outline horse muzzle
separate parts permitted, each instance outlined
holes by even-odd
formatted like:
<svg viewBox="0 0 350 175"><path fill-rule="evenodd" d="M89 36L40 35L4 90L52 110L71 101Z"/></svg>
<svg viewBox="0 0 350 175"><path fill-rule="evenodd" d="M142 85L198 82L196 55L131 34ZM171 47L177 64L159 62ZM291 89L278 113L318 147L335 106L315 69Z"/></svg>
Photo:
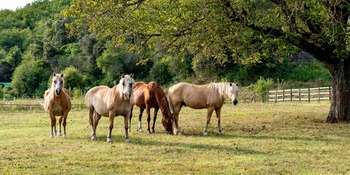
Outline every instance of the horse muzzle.
<svg viewBox="0 0 350 175"><path fill-rule="evenodd" d="M124 98L127 100L131 99L131 93L124 93Z"/></svg>
<svg viewBox="0 0 350 175"><path fill-rule="evenodd" d="M55 91L55 95L58 96L60 95L61 91L61 89L56 89Z"/></svg>
<svg viewBox="0 0 350 175"><path fill-rule="evenodd" d="M234 105L237 105L238 101L236 99L232 101L233 106Z"/></svg>

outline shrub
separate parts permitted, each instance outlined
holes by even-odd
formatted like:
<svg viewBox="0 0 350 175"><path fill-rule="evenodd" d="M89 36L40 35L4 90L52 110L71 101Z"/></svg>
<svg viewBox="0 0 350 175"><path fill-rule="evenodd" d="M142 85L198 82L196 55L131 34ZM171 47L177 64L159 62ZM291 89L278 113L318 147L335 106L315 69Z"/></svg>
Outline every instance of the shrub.
<svg viewBox="0 0 350 175"><path fill-rule="evenodd" d="M78 69L73 66L69 66L71 67L68 67L61 72L62 73L64 74L64 84L65 88L70 89L78 88L79 89L84 89L87 85L87 76L81 73Z"/></svg>
<svg viewBox="0 0 350 175"><path fill-rule="evenodd" d="M253 92L257 93L258 95L262 100L264 103L266 100L266 99L268 92L272 87L273 89L274 84L273 80L269 78L265 79L263 77L259 77L261 78L254 84L253 85Z"/></svg>

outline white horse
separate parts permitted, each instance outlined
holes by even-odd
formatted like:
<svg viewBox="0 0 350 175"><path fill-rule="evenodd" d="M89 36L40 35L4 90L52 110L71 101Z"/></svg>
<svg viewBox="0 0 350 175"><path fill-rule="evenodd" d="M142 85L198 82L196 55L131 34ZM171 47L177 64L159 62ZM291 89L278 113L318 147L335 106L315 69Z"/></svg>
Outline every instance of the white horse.
<svg viewBox="0 0 350 175"><path fill-rule="evenodd" d="M96 129L101 116L109 117L109 131L107 137L107 142L112 142L111 135L114 123L114 118L120 115L124 116L125 136L126 142L129 142L128 135L128 120L130 116L133 99L133 90L135 83L132 73L131 75L122 75L118 85L114 86L115 87L110 88L106 86L97 86L93 88L88 91L85 97L86 105L89 111L89 123L92 128L92 136L91 140L96 140Z"/></svg>
<svg viewBox="0 0 350 175"><path fill-rule="evenodd" d="M204 135L207 135L207 129L210 122L211 116L214 110L218 119L218 132L222 135L221 124L221 115L220 117L221 107L223 106L225 99L230 98L235 106L238 102L237 99L239 90L237 85L233 83L211 83L203 85L197 85L186 83L179 83L169 88L168 94L170 99L170 104L175 120L174 134L179 134L180 132L178 121L178 116L182 106L187 106L194 109L200 109L207 108L207 122L204 129Z"/></svg>

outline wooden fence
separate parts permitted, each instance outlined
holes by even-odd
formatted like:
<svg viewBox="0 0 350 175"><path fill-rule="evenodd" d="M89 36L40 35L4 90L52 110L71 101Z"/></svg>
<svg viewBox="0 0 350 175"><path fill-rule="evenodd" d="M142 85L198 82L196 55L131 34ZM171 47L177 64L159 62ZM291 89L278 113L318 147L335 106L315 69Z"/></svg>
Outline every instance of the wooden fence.
<svg viewBox="0 0 350 175"><path fill-rule="evenodd" d="M331 99L331 87L319 87L315 88L308 88L290 89L276 90L272 90L268 92L268 101L270 102L274 102L295 101L300 101L298 102L305 101L309 101L307 102L314 101L318 101L318 102L327 100L328 101L332 100Z"/></svg>

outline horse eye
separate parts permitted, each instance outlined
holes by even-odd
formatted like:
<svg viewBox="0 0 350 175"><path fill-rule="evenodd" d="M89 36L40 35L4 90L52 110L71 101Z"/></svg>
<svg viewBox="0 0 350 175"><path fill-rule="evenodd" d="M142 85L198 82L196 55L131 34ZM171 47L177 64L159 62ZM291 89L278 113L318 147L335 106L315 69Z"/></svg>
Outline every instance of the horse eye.
<svg viewBox="0 0 350 175"><path fill-rule="evenodd" d="M55 79L54 83L57 84L57 81Z"/></svg>

